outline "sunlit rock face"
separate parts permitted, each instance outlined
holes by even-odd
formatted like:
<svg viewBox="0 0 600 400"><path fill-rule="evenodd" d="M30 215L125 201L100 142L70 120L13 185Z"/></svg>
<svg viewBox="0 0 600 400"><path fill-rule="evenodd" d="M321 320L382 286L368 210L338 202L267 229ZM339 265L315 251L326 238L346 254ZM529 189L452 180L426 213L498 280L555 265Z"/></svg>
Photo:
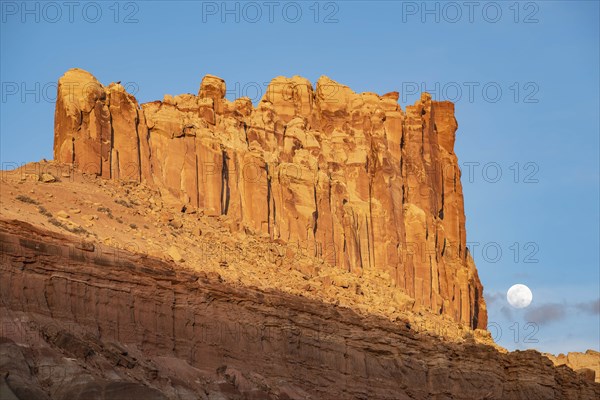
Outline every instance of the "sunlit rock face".
<svg viewBox="0 0 600 400"><path fill-rule="evenodd" d="M547 357L556 365L566 365L583 376L587 376L591 380L600 383L600 352L592 350L588 350L584 353L574 352L570 352L567 354L560 354L557 356L550 354L543 354Z"/></svg>
<svg viewBox="0 0 600 400"><path fill-rule="evenodd" d="M206 215L227 215L242 229L269 237L274 240L295 244L304 251L359 276L367 269L378 270L389 276L389 284L402 288L414 301L414 308L424 307L474 328L486 328L487 315L481 286L474 263L466 247L464 204L457 159L453 149L457 127L453 103L432 101L426 92L414 105L402 110L398 104L398 94L355 93L350 88L322 76L314 86L306 79L299 77L273 79L261 101L255 107L247 97L231 101L225 99L226 83L216 76L208 75L202 79L198 94L166 95L163 100L140 105L120 84L102 85L88 72L72 68L59 81L55 117L54 157L58 161L75 164L78 169L110 179L136 180L160 189L164 199L185 207L201 209Z"/></svg>
<svg viewBox="0 0 600 400"><path fill-rule="evenodd" d="M554 367L551 361L534 350L507 353L473 340L448 341L434 335L417 332L407 323L372 314L363 316L352 309L271 289L265 290L226 282L214 271L195 270L139 253L83 241L77 237L19 220L0 218L0 323L3 329L0 338L1 398L24 400L172 400L192 399L329 400L362 399L425 400L438 399L461 400L484 399L497 400L597 400L600 396L600 384L593 383L594 371L588 368L576 372L566 366ZM582 365L592 367L591 358ZM569 362L576 362L570 353Z"/></svg>

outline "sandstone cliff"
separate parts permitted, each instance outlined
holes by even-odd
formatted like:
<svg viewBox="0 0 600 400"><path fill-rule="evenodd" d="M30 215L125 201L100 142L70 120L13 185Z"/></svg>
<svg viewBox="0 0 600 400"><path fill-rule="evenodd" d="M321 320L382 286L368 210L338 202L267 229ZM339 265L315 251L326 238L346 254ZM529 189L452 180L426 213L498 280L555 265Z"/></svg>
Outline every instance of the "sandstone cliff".
<svg viewBox="0 0 600 400"><path fill-rule="evenodd" d="M197 95L184 94L141 105L118 84L102 85L89 73L74 68L60 78L56 105L54 157L57 161L73 164L82 171L109 179L134 180L160 190L162 199L186 210L197 209L208 215L229 217L238 230L267 236L273 241L296 244L307 252L359 277L370 271L385 273L391 284L413 298L415 307L425 307L437 314L445 315L472 328L485 328L488 320L481 285L472 259L466 247L465 219L459 167L453 149L457 126L453 103L432 101L427 93L414 105L403 111L398 104L398 93L393 92L380 96L373 93L358 93L323 76L314 87L307 79L278 77L271 82L264 97L255 108L247 97L229 101L225 98L225 81L210 75L204 77Z"/></svg>
<svg viewBox="0 0 600 400"><path fill-rule="evenodd" d="M567 354L560 354L557 356L550 354L543 354L546 356L556 365L565 365L578 372L585 374L596 382L600 384L600 353L593 350L589 350L584 353L574 352L570 352Z"/></svg>
<svg viewBox="0 0 600 400"><path fill-rule="evenodd" d="M491 347L473 342L453 343L413 331L409 325L374 316L361 316L351 310L270 289L266 291L224 283L218 275L191 271L151 257L112 248L78 242L75 238L19 221L1 219L0 224L1 261L0 289L2 333L0 343L0 393L7 399L35 400L196 399L259 399L263 400L306 399L452 399L545 400L598 399L600 386L565 367L553 367L551 361L534 351L503 354Z"/></svg>

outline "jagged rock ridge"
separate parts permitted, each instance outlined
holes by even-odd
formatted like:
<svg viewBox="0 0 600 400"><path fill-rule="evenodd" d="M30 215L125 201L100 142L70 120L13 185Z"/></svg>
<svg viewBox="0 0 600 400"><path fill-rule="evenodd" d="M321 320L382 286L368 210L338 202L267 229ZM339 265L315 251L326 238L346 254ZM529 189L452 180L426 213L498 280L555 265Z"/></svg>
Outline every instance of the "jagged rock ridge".
<svg viewBox="0 0 600 400"><path fill-rule="evenodd" d="M487 316L482 290L475 266L466 246L464 206L457 158L453 150L457 126L452 102L435 102L425 93L415 105L402 110L398 104L398 92L378 96L373 93L358 93L326 77L321 77L314 88L307 79L278 77L271 82L263 99L255 108L247 97L229 101L225 97L225 81L210 74L203 78L198 95L184 94L140 105L120 84L102 85L88 72L73 68L59 80L56 108L54 156L56 160L74 164L81 170L111 179L132 179L159 188L164 198L187 208L197 208L209 215L227 215L238 223L238 227L288 243L294 243L338 266L359 275L366 269L377 269L389 274L390 280L415 300L415 306L424 306L473 328L486 328Z"/></svg>

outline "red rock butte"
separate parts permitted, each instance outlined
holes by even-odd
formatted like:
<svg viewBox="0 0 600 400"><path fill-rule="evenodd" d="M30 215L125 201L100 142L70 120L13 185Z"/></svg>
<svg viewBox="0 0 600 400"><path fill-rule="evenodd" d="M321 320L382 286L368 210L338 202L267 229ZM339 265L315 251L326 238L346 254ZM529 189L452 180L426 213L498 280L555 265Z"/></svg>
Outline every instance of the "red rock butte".
<svg viewBox="0 0 600 400"><path fill-rule="evenodd" d="M426 307L435 313L445 315L472 328L486 328L487 316L482 287L472 258L466 246L465 215L459 168L454 148L457 125L452 102L435 102L424 92L419 101L403 110L398 103L398 91L385 94L359 93L324 76L314 85L300 76L274 78L256 108L248 98L226 100L226 81L210 74L203 78L197 94L165 95L163 100L141 104L119 84L104 86L91 74L81 69L71 69L59 79L55 116L54 156L57 161L74 164L79 170L106 178L135 180L159 189L162 197L177 206L202 210L207 215L226 215L236 221L236 227L286 243L296 243L314 255L359 276L367 269L379 270L414 300L413 307Z"/></svg>

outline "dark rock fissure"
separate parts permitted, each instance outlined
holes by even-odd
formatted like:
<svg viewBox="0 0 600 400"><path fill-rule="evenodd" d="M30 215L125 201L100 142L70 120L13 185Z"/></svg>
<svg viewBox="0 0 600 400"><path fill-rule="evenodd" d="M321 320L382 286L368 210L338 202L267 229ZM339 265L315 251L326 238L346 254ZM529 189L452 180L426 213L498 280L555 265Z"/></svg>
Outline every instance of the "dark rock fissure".
<svg viewBox="0 0 600 400"><path fill-rule="evenodd" d="M229 207L230 199L229 164L229 158L226 150L222 150L222 160L221 183L221 215L227 215Z"/></svg>

